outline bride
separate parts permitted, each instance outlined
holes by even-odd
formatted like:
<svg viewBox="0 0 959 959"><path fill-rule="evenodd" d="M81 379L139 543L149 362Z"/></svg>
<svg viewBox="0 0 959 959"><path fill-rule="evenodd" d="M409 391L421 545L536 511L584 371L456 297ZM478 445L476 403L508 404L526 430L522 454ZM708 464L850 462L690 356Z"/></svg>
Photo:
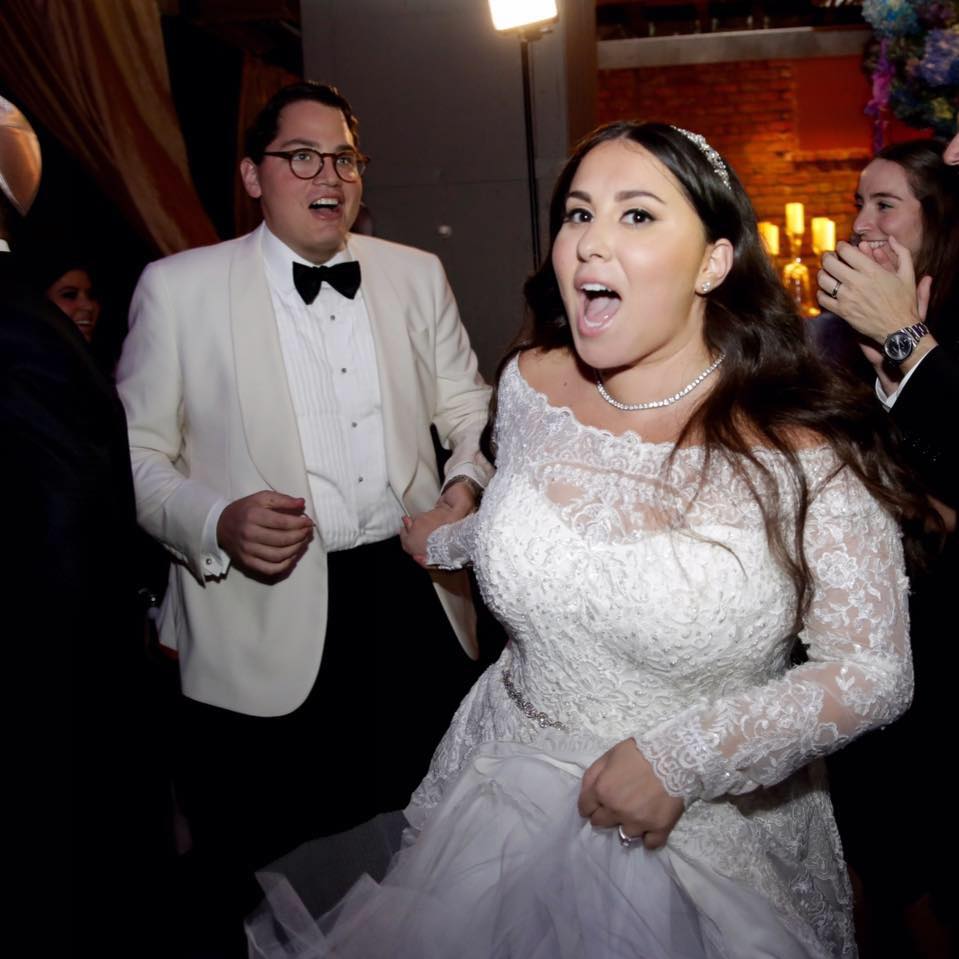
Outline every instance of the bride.
<svg viewBox="0 0 959 959"><path fill-rule="evenodd" d="M485 600L510 633L510 644L464 700L409 806L405 842L381 884L364 876L333 910L314 923L278 875L262 877L273 909L247 926L252 955L392 957L662 957L854 957L849 890L819 758L907 709L912 691L905 581L897 518L920 507L885 452L878 414L858 402L806 349L800 322L761 249L751 208L735 175L702 137L666 125L619 123L599 129L579 146L559 178L551 209L551 258L526 285L533 323L523 343L501 366L492 438L498 470L476 514L447 526L440 510L406 522L405 547L423 563L448 568L473 563Z"/></svg>

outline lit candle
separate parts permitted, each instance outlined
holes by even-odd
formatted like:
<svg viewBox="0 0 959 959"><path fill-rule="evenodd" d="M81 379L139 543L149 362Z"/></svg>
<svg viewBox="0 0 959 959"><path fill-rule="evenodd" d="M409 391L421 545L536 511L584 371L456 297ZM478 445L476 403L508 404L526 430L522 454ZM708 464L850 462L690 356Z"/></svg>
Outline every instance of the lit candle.
<svg viewBox="0 0 959 959"><path fill-rule="evenodd" d="M802 203L798 202L794 202L785 204L786 233L793 235L802 235L804 232L804 208Z"/></svg>
<svg viewBox="0 0 959 959"><path fill-rule="evenodd" d="M758 229L768 254L772 256L778 256L780 251L779 242L779 226L769 221L762 221L758 223Z"/></svg>
<svg viewBox="0 0 959 959"><path fill-rule="evenodd" d="M825 217L813 217L811 223L813 249L818 254L834 250L836 242L836 223L830 219Z"/></svg>

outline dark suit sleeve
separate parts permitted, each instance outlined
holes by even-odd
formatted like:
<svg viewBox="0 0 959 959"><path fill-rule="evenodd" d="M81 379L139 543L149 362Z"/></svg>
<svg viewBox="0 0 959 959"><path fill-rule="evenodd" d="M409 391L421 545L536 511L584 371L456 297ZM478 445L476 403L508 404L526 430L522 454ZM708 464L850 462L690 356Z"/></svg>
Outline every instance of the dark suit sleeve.
<svg viewBox="0 0 959 959"><path fill-rule="evenodd" d="M955 422L959 409L959 362L941 345L926 356L901 390L891 411L891 415L904 437L906 451L912 464L926 483L928 492L954 508L959 506L959 431Z"/></svg>
<svg viewBox="0 0 959 959"><path fill-rule="evenodd" d="M17 550L6 557L10 567L6 585L24 588L12 595L24 596L41 585L51 602L33 610L34 627L67 623L74 632L89 618L102 629L104 621L135 598L127 570L136 530L129 462L122 411L111 384L100 373L79 336L58 313L7 303L0 317L0 434L7 459L1 484L8 511L7 531Z"/></svg>
<svg viewBox="0 0 959 959"><path fill-rule="evenodd" d="M66 317L42 304L5 296L0 282L0 436L5 456L0 482L4 505L3 575L6 696L19 723L6 757L11 815L17 823L33 824L29 843L36 862L57 862L57 906L67 916L73 943L89 943L101 932L103 891L110 888L110 908L119 922L109 930L114 940L139 955L170 955L167 951L140 950L139 943L163 926L155 904L163 902L168 785L157 733L159 704L143 649L143 623L136 596L133 553L136 531L129 454L122 408L109 381L98 370L84 342ZM122 954L96 949L102 957Z"/></svg>

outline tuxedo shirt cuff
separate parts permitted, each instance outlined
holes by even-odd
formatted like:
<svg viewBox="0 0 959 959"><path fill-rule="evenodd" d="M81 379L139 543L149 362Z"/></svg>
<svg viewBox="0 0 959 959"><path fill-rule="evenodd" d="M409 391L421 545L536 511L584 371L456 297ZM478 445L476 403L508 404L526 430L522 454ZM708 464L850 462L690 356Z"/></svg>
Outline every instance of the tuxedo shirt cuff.
<svg viewBox="0 0 959 959"><path fill-rule="evenodd" d="M443 491L459 480L466 478L476 483L481 489L485 489L488 479L487 475L477 467L470 463L461 463L454 467L454 471L446 477L442 487Z"/></svg>
<svg viewBox="0 0 959 959"><path fill-rule="evenodd" d="M217 528L220 516L229 503L226 499L220 498L213 506L207 516L204 526L201 543L202 574L206 577L214 578L225 575L230 568L231 562L229 555L220 547L217 541Z"/></svg>
<svg viewBox="0 0 959 959"><path fill-rule="evenodd" d="M878 378L875 383L875 390L877 397L887 412L891 410L909 380L926 358L933 351L931 350L920 358L899 383L897 389L888 395L884 391Z"/></svg>

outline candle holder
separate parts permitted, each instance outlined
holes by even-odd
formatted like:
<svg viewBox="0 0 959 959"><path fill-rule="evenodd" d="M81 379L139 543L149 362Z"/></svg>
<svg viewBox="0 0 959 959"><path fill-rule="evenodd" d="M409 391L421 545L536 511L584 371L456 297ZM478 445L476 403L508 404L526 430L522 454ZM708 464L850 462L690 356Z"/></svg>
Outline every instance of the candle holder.
<svg viewBox="0 0 959 959"><path fill-rule="evenodd" d="M802 262L801 253L803 236L805 231L804 212L803 204L796 202L785 204L785 230L790 249L790 260L785 265L782 272L782 281L795 303L800 314L807 317L817 315L818 311L812 299L809 268Z"/></svg>
<svg viewBox="0 0 959 959"><path fill-rule="evenodd" d="M784 284L797 306L801 314L805 316L813 316L818 314L818 310L812 304L810 275L808 267L801 260L802 234L788 234L790 246L790 260L783 268L782 279Z"/></svg>

